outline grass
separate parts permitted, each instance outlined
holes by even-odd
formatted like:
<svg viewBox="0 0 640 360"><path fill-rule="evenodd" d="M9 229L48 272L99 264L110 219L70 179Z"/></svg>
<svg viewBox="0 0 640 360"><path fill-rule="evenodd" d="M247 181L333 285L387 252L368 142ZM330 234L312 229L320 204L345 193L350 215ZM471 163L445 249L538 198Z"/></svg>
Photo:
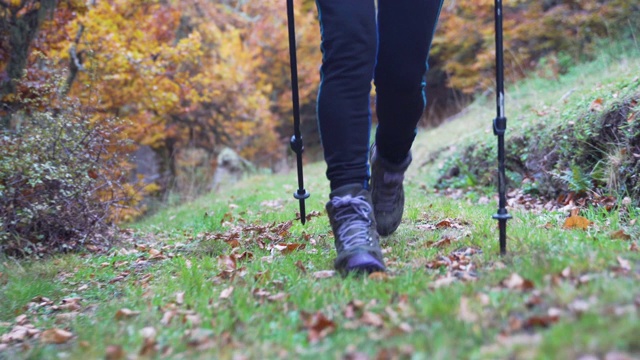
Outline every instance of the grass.
<svg viewBox="0 0 640 360"><path fill-rule="evenodd" d="M372 358L463 359L525 358L568 359L590 354L601 358L615 351L639 357L640 254L636 249L638 208L620 203L611 211L586 206L580 214L594 223L585 230L562 228L568 212L527 211L517 208L509 209L515 218L509 222L508 256L498 256L493 189L476 188L457 197L445 196L433 190L440 163L451 154L450 147L473 141L495 141L487 132L493 107L489 100L475 104L465 116L419 135L415 148L416 163L408 177L406 215L398 232L382 241L389 272L381 277L316 278L317 272L332 269L335 253L326 214L311 218L305 227L295 220L285 232L271 227L294 220L298 202L292 199L296 174L254 176L185 205L167 208L136 224L122 236L128 240L105 255L69 254L31 261L0 260L0 334L16 336L17 316L26 315L21 324L30 324L41 333L0 347L0 358L44 358L48 359L129 358L223 359L242 358L339 358L362 355ZM509 91L510 130L516 132L534 118L526 115L534 109L563 106L557 99L571 90L618 83L618 77L639 68L636 58L606 58L576 68L558 80L533 79L519 84ZM312 194L306 209L323 212L328 187L322 163L305 166L306 187ZM73 337L58 344L44 343L42 331L53 328L69 330ZM434 266L434 262L443 256L462 261L464 266ZM285 255L274 244L306 244ZM456 258L456 249L481 248L481 253ZM508 281L515 273L531 282L528 286ZM611 235L619 230L636 238L615 240ZM233 233L239 234L237 248L232 248ZM245 255L234 264L231 257ZM569 96L582 97L578 89Z"/></svg>

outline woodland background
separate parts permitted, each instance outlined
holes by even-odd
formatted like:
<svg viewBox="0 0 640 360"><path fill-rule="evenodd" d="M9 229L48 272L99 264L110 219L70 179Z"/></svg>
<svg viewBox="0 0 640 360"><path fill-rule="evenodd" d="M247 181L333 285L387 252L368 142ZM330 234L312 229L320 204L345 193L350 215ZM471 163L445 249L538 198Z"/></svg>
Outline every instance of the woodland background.
<svg viewBox="0 0 640 360"><path fill-rule="evenodd" d="M149 196L161 198L169 193L190 196L209 189L218 153L230 147L256 168L274 172L286 169L289 160L288 139L292 133L291 104L285 1L209 0L0 0L0 176L1 243L27 236L31 241L65 242L70 238L85 239L98 232L98 224L129 221L146 212ZM638 36L640 4L635 0L544 0L508 0L504 2L506 79L511 83L527 75L555 78L578 61L589 60L606 39ZM429 104L422 125L435 127L477 97L491 95L494 78L493 0L446 0L431 54L428 81ZM315 110L321 58L319 29L314 1L305 0L295 3L303 135L310 159L319 157ZM137 161L135 155L157 162L156 177L144 177L141 169L147 160ZM51 225L68 217L67 226Z"/></svg>

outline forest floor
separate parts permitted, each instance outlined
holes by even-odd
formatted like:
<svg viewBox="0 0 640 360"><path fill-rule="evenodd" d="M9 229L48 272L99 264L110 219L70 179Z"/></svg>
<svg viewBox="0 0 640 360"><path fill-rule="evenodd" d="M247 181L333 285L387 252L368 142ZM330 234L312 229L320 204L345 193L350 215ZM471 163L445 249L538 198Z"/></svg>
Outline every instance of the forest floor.
<svg viewBox="0 0 640 360"><path fill-rule="evenodd" d="M283 175L256 175L184 205L167 208L121 231L122 242L106 254L66 254L29 262L0 258L0 358L93 359L171 358L176 359L310 358L339 359L631 359L640 357L640 257L637 219L640 211L633 199L621 195L604 202L540 201L524 199L521 189L511 189L508 228L508 255L499 256L497 224L491 217L497 210L495 188L471 183L435 189L449 161L467 145L496 139L491 135L494 105L490 99L476 102L466 113L436 129L420 131L414 149L415 160L406 180L407 203L403 223L395 234L381 240L389 272L343 278L333 271L334 243L324 208L329 190L322 162L305 166L306 186L312 195L307 202L308 224L296 221L297 203L292 196L296 186L295 172ZM633 94L628 84L637 84L640 64L636 57L606 57L571 69L568 74L524 81L508 89L507 105L510 129L516 134L534 121L572 121L567 102L607 107L603 94Z"/></svg>

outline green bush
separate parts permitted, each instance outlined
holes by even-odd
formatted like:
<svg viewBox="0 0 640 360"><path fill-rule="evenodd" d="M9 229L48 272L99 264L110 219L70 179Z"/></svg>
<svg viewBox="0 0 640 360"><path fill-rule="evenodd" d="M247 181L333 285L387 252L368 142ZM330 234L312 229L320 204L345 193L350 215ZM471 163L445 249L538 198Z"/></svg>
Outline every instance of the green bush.
<svg viewBox="0 0 640 360"><path fill-rule="evenodd" d="M93 124L90 112L76 101L69 99L53 85L48 85L36 96L21 101L21 110L11 115L11 128L0 130L0 252L14 256L38 255L59 251L69 251L88 246L98 247L108 244L112 236L111 216L113 207L126 202L127 191L123 191L124 162L118 152L124 144L117 135L117 121L113 120ZM43 99L49 99L44 105Z"/></svg>

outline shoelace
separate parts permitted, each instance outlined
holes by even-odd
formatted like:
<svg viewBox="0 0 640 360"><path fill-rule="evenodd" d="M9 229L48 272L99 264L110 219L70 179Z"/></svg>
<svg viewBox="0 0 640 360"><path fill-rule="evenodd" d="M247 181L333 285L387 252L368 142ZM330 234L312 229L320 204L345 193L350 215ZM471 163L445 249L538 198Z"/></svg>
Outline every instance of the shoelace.
<svg viewBox="0 0 640 360"><path fill-rule="evenodd" d="M348 249L360 245L370 245L370 238L368 233L371 222L369 218L369 214L372 210L371 206L363 196L352 197L350 194L343 197L335 197L330 201L336 210L335 220L343 223L338 230L338 236L342 241L344 249Z"/></svg>
<svg viewBox="0 0 640 360"><path fill-rule="evenodd" d="M396 199L399 189L403 182L404 178L404 173L384 172L383 178L384 186L379 186L377 190L382 200L376 204L378 210L385 212L390 212L394 210L396 206L394 203Z"/></svg>

